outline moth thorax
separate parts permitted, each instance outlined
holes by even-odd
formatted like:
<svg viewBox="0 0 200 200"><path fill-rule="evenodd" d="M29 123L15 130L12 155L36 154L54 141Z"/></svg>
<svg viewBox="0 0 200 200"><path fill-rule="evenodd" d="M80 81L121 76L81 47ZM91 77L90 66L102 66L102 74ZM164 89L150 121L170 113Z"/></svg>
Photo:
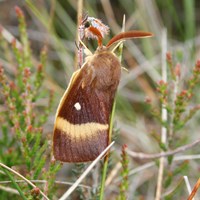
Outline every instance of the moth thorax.
<svg viewBox="0 0 200 200"><path fill-rule="evenodd" d="M95 86L99 89L105 90L107 89L111 89L117 87L120 79L121 71L121 65L118 58L112 53L108 51L103 51L101 52L96 54L91 62L91 65L94 66L95 70L96 78L96 84Z"/></svg>

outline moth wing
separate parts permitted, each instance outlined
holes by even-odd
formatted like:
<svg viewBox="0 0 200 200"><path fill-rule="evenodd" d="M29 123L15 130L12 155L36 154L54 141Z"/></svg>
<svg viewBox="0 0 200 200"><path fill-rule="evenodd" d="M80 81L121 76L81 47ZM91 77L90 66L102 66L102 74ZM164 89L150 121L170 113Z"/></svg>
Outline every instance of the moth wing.
<svg viewBox="0 0 200 200"><path fill-rule="evenodd" d="M67 89L62 98L58 107L55 121L53 141L53 147L54 155L56 159L64 162L79 162L92 161L107 147L108 143L109 119L109 114L112 108L113 96L110 100L110 94L106 91L99 91L94 87L93 82L95 82L95 74L91 70L88 74L89 68L88 70L86 65L85 69L82 68L74 73L72 77L69 85Z"/></svg>

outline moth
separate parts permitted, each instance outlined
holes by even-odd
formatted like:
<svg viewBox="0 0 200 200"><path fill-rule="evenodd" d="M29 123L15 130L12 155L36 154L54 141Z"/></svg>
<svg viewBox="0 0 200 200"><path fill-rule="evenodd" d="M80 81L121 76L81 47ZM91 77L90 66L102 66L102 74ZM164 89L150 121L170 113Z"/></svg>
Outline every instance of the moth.
<svg viewBox="0 0 200 200"><path fill-rule="evenodd" d="M117 43L117 45L124 40L134 38L148 37L153 35L151 33L140 31L132 31L120 33L111 39L106 46L102 46L102 39L101 32L95 27L89 28L94 32L98 40L98 46L95 52L87 56L81 68L74 72L71 78L69 85L61 99L58 107L55 119L53 141L53 151L55 159L64 162L83 162L92 161L108 146L109 140L109 128L110 116L114 100L119 83L121 74L121 64L119 60L112 50L113 44Z"/></svg>

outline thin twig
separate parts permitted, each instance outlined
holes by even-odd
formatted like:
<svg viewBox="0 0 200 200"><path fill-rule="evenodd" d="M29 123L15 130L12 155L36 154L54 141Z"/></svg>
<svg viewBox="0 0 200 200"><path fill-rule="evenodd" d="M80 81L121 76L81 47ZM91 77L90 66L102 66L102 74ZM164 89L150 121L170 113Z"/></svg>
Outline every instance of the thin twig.
<svg viewBox="0 0 200 200"><path fill-rule="evenodd" d="M167 50L167 37L166 30L163 30L162 37L162 78L165 83L167 82L167 69L166 64L165 57ZM156 196L155 200L160 200L161 196L162 186L163 179L164 165L164 161L165 161L164 157L161 157L160 160L158 175L157 184L156 192ZM161 131L161 142L164 144L168 143L167 142L167 131L166 127L162 126ZM162 121L165 122L167 121L167 111L164 104L162 104Z"/></svg>
<svg viewBox="0 0 200 200"><path fill-rule="evenodd" d="M100 191L99 200L103 200L104 199L105 187L106 178L108 165L109 154L107 154L104 160L104 163L102 175ZM115 97L114 101L111 114L110 120L109 137L109 143L110 143L112 136L113 128L114 116L116 104L116 99ZM121 62L123 47L123 43L121 43L119 47L119 55L118 57ZM125 14L123 17L122 32L124 32L125 28Z"/></svg>
<svg viewBox="0 0 200 200"><path fill-rule="evenodd" d="M189 182L188 176L183 176L187 189L189 194L191 193L191 190L192 192L191 186ZM193 200L194 200L194 199L193 198Z"/></svg>
<svg viewBox="0 0 200 200"><path fill-rule="evenodd" d="M75 184L73 182L61 181L56 181L53 183L63 185L71 185ZM33 183L39 183L44 184L48 181L46 180L29 180ZM90 190L93 188L91 186L83 185L84 184L79 184L79 188L80 187L84 188ZM0 184L4 184L11 183L11 181L0 181ZM25 183L25 181L23 180L15 180L16 183Z"/></svg>
<svg viewBox="0 0 200 200"><path fill-rule="evenodd" d="M199 178L192 191L187 200L193 200L193 198L197 192L198 188L199 190L200 184L200 178Z"/></svg>
<svg viewBox="0 0 200 200"><path fill-rule="evenodd" d="M0 185L0 190L2 190L10 193L19 195L19 194L18 190L8 187L7 187ZM12 182L10 181L9 181L10 183Z"/></svg>
<svg viewBox="0 0 200 200"><path fill-rule="evenodd" d="M131 170L130 169L129 176L131 176L138 173L142 173L143 171L155 166L156 166L156 163L153 161L146 163L141 166L135 168ZM175 156L173 160L176 162L177 161L189 160L200 159L200 155L183 155L179 156ZM120 177L118 178L116 178L114 182L114 184L115 184L121 181L122 178Z"/></svg>
<svg viewBox="0 0 200 200"><path fill-rule="evenodd" d="M108 176L106 180L105 185L106 187L110 185L108 184L111 184L112 181L117 174L118 176L119 171L121 167L121 163L119 161L112 170L110 174Z"/></svg>
<svg viewBox="0 0 200 200"><path fill-rule="evenodd" d="M67 199L70 195L76 188L87 175L97 163L103 156L111 147L114 143L114 140L99 156L95 159L83 173L76 181L64 194L59 200L63 200Z"/></svg>
<svg viewBox="0 0 200 200"><path fill-rule="evenodd" d="M0 163L0 166L6 169L14 174L18 176L24 180L26 181L24 182L26 182L34 188L39 188L36 186L30 181L16 171L11 168L7 166L2 163ZM46 198L46 200L49 200L49 198L39 189L42 196Z"/></svg>
<svg viewBox="0 0 200 200"><path fill-rule="evenodd" d="M3 168L3 169L5 173L11 181L14 187L16 188L20 195L23 200L27 200L27 199L24 193L17 183L16 183L14 178L9 171Z"/></svg>
<svg viewBox="0 0 200 200"><path fill-rule="evenodd" d="M134 158L143 159L155 159L163 157L166 157L177 154L178 153L185 151L192 148L200 143L200 138L195 141L189 144L187 144L183 146L179 147L176 149L171 151L163 152L159 153L151 154L140 153L128 150L128 149L126 150L129 155Z"/></svg>
<svg viewBox="0 0 200 200"><path fill-rule="evenodd" d="M2 35L4 39L6 39L8 43L12 43L15 39L16 43L16 47L19 49L23 47L22 46L20 42L7 30L0 24L0 30Z"/></svg>

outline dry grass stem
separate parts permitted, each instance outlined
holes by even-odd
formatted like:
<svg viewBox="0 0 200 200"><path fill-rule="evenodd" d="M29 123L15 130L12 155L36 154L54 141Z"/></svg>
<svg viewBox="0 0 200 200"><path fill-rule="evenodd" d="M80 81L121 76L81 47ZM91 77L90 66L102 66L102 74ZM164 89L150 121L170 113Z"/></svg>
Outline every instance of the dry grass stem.
<svg viewBox="0 0 200 200"><path fill-rule="evenodd" d="M167 68L166 63L165 56L167 52L167 37L166 30L163 30L162 33L162 80L165 82L167 82ZM165 158L161 156L159 164L158 177L157 181L156 196L155 200L159 200L161 199L162 189L163 176L164 170L164 166ZM161 128L161 141L163 144L167 144L167 128L163 126ZM163 122L166 122L167 120L167 111L164 105L162 103L162 112L161 110L162 115L161 117Z"/></svg>
<svg viewBox="0 0 200 200"><path fill-rule="evenodd" d="M63 200L67 199L76 188L87 175L97 163L103 156L111 147L114 144L114 140L113 142L109 144L107 148L95 159L83 173L74 183L62 196L59 200Z"/></svg>
<svg viewBox="0 0 200 200"><path fill-rule="evenodd" d="M143 159L156 159L161 157L165 157L177 154L178 153L183 152L192 148L200 143L200 138L195 141L189 144L184 145L176 149L171 151L158 153L152 154L150 154L140 153L128 150L128 149L126 150L129 155L134 158Z"/></svg>
<svg viewBox="0 0 200 200"><path fill-rule="evenodd" d="M34 188L39 188L37 186L33 184L30 180L27 179L23 176L14 170L10 168L2 163L0 163L0 166L4 168L9 171L18 176L22 179L27 183L33 187ZM41 195L47 200L49 200L49 198L40 190Z"/></svg>

